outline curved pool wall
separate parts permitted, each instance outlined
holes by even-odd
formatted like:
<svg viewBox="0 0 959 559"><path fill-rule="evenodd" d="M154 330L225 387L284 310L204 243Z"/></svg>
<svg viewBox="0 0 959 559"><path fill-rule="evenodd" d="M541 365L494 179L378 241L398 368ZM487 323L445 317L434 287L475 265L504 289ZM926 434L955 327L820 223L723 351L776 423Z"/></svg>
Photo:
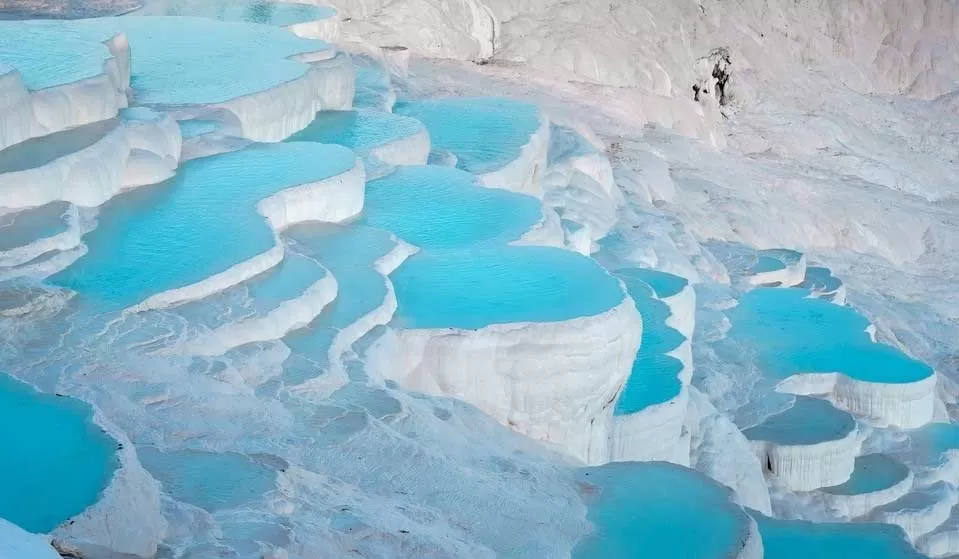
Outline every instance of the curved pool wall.
<svg viewBox="0 0 959 559"><path fill-rule="evenodd" d="M441 251L424 251L410 258L391 275L398 304L391 331L370 350L371 369L409 389L436 394L456 394L518 432L552 444L591 464L608 461L612 403L626 378L638 346L642 323L631 299L625 296L617 281L592 260L554 247L504 246Z"/></svg>
<svg viewBox="0 0 959 559"><path fill-rule="evenodd" d="M776 382L780 391L798 394L828 394L836 405L880 424L890 424L908 428L924 424L932 419L936 380L934 371L928 366L905 355L897 349L873 341L869 333L870 323L850 307L835 305L826 300L809 297L808 290L761 287L745 292L737 306L726 313L732 323L728 339L756 353L763 372Z"/></svg>
<svg viewBox="0 0 959 559"><path fill-rule="evenodd" d="M342 145L361 155L389 165L426 165L430 150L430 138L422 124L413 118L378 111L358 109L346 111L320 111L307 127L290 137L287 141L303 141Z"/></svg>
<svg viewBox="0 0 959 559"><path fill-rule="evenodd" d="M307 143L255 145L243 150L188 162L173 179L155 187L127 194L102 209L98 228L86 238L89 253L68 269L52 278L54 283L77 291L94 303L110 309L160 307L212 294L249 278L275 265L282 257L282 246L277 244L275 231L303 220L340 221L358 213L362 206L363 172L351 151L341 147Z"/></svg>
<svg viewBox="0 0 959 559"><path fill-rule="evenodd" d="M28 140L0 151L0 206L11 208L28 208L61 201L87 207L96 207L124 190L159 182L172 176L177 166L181 148L181 139L178 127L173 119L148 109L136 108L122 110L119 117Z"/></svg>
<svg viewBox="0 0 959 559"><path fill-rule="evenodd" d="M617 461L640 460L665 460L688 465L689 449L681 444L688 401L687 387L691 372L692 358L688 339L666 323L671 315L669 306L658 298L655 290L643 280L654 277L646 271L631 268L618 270L613 274L623 282L644 321L640 346L632 366L628 380L617 398L614 410L614 423L611 459ZM664 283L662 293L676 295L686 286L676 282L666 282L666 277L657 277Z"/></svg>
<svg viewBox="0 0 959 559"><path fill-rule="evenodd" d="M572 551L572 559L595 559L641 557L671 557L689 559L729 558L742 559L758 559L763 557L763 546L754 521L741 507L731 502L729 490L702 475L672 464L625 462L580 470L577 480L588 507L587 517L593 526L592 532L580 540Z"/></svg>
<svg viewBox="0 0 959 559"><path fill-rule="evenodd" d="M454 168L431 166L398 167L390 175L367 182L366 203L362 219L363 224L391 231L408 243L427 250L446 249L476 245L501 245L518 240L535 228L544 218L539 201L529 196L481 186L473 175Z"/></svg>
<svg viewBox="0 0 959 559"><path fill-rule="evenodd" d="M320 261L337 279L339 288L335 302L305 328L289 333L283 340L293 353L284 365L283 383L301 392L313 391L316 384L326 390L343 382L340 359L351 346L375 327L389 322L397 306L392 284L386 276L405 260L415 250L397 241L389 232L354 223L343 226L308 224L297 226L287 231L287 236L292 239L295 249Z"/></svg>
<svg viewBox="0 0 959 559"><path fill-rule="evenodd" d="M925 557L913 548L905 538L902 530L897 526L867 523L815 523L797 520L780 520L753 513L761 534L766 559L805 559L813 557L820 559L845 559L851 557L868 557L878 559L918 559Z"/></svg>
<svg viewBox="0 0 959 559"><path fill-rule="evenodd" d="M754 451L768 474L774 476L788 488L795 491L808 491L819 488L838 485L847 481L853 473L855 460L862 442L862 437L854 419L848 412L836 409L829 401L799 396L790 408L766 419L763 423L742 432L751 441Z"/></svg>
<svg viewBox="0 0 959 559"><path fill-rule="evenodd" d="M475 98L453 98L416 101L399 101L394 107L395 113L412 117L424 124L429 133L433 148L448 151L457 157L457 167L478 176L483 185L495 188L502 188L541 197L540 174L545 170L549 139L549 123L536 106L511 99L479 97Z"/></svg>
<svg viewBox="0 0 959 559"><path fill-rule="evenodd" d="M4 425L11 427L0 431L0 439L4 450L0 459L0 516L30 532L41 533L50 532L95 503L110 482L120 464L116 455L117 443L93 422L93 411L87 404L68 398L44 394L0 372L0 415Z"/></svg>
<svg viewBox="0 0 959 559"><path fill-rule="evenodd" d="M851 477L844 484L822 488L823 498L832 515L838 518L850 519L864 516L874 509L891 502L903 496L912 488L914 477L909 468L899 460L883 454L875 453L856 457Z"/></svg>

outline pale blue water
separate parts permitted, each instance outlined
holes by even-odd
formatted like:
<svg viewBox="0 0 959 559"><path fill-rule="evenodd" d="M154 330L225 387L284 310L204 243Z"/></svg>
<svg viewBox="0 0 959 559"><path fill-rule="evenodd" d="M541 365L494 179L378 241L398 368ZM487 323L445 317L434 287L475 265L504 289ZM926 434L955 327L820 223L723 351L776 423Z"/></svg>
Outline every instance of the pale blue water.
<svg viewBox="0 0 959 559"><path fill-rule="evenodd" d="M904 464L893 458L882 454L868 454L856 458L854 470L849 480L841 485L821 489L826 493L837 495L856 495L874 492L889 488L904 480L908 476L909 470Z"/></svg>
<svg viewBox="0 0 959 559"><path fill-rule="evenodd" d="M486 188L479 185L473 175L453 168L430 166L400 167L385 177L368 182L363 222L373 227L389 230L410 244L426 249L448 248L485 243L504 243L517 240L542 219L540 202L532 197L504 190Z"/></svg>
<svg viewBox="0 0 959 559"><path fill-rule="evenodd" d="M219 126L219 122L212 120L195 119L191 120L178 121L181 133L183 139L189 139L216 131Z"/></svg>
<svg viewBox="0 0 959 559"><path fill-rule="evenodd" d="M388 232L358 225L340 226L305 224L293 228L285 233L293 240L297 249L323 263L338 282L338 296L308 327L288 334L284 339L284 343L297 354L307 357L311 362L307 367L289 367L284 379L290 385L307 379L302 375L317 376L316 366L327 367L329 347L337 333L381 305L387 294L386 279L373 268L375 261L389 253L396 243Z"/></svg>
<svg viewBox="0 0 959 559"><path fill-rule="evenodd" d="M754 512L753 516L758 524L762 538L765 559L843 559L858 558L881 559L920 559L926 556L919 553L906 542L904 532L898 526L874 523L815 523L799 521L773 519Z"/></svg>
<svg viewBox="0 0 959 559"><path fill-rule="evenodd" d="M146 15L187 16L200 17L231 22L244 22L284 27L299 23L327 19L334 16L336 12L333 8L280 1L248 0L144 0L144 7L131 13L136 16Z"/></svg>
<svg viewBox="0 0 959 559"><path fill-rule="evenodd" d="M792 407L768 418L761 424L744 430L743 433L749 440L764 441L785 445L808 445L841 439L849 435L856 427L855 419L847 412L838 409L825 400L802 396L797 396Z"/></svg>
<svg viewBox="0 0 959 559"><path fill-rule="evenodd" d="M671 297L680 293L688 285L688 281L683 277L660 271L646 268L631 268L629 273L633 276L649 285L655 293L656 297L663 299Z"/></svg>
<svg viewBox="0 0 959 559"><path fill-rule="evenodd" d="M43 166L57 159L92 146L118 127L120 123L119 119L109 119L37 138L31 139L7 148L0 150L0 173L18 172Z"/></svg>
<svg viewBox="0 0 959 559"><path fill-rule="evenodd" d="M51 279L56 284L73 289L102 307L115 309L130 306L154 294L194 283L262 253L274 246L273 233L264 218L256 212L255 206L261 200L283 189L324 179L349 170L356 162L353 153L343 147L309 143L288 143L252 146L240 151L190 161L183 165L173 179L153 187L139 189L118 197L106 205L100 215L98 228L85 238L90 252L72 266Z"/></svg>
<svg viewBox="0 0 959 559"><path fill-rule="evenodd" d="M293 55L329 49L329 45L322 41L300 38L280 28L255 24L220 22L202 18L180 17L120 17L68 22L49 22L57 27L48 30L45 40L41 37L31 55L51 52L45 44L58 42L61 36L77 33L106 37L122 31L130 41L132 56L132 86L136 92L136 103L169 105L219 103L245 95L266 90L299 77L309 69L309 65L289 59ZM44 62L59 53L50 53L43 57Z"/></svg>
<svg viewBox="0 0 959 559"><path fill-rule="evenodd" d="M659 558L682 559L725 559L737 556L748 534L748 516L742 508L730 502L730 492L709 479L691 470L667 463L654 462L650 463L614 463L599 467L580 470L578 479L584 499L589 507L587 517L593 527L593 532L581 539L573 549L572 559L646 559Z"/></svg>
<svg viewBox="0 0 959 559"><path fill-rule="evenodd" d="M32 532L42 533L51 531L61 523L80 513L95 502L118 466L116 443L92 422L92 410L87 404L69 398L39 393L28 386L0 372L0 424L5 425L0 434L0 516Z"/></svg>
<svg viewBox="0 0 959 559"><path fill-rule="evenodd" d="M525 322L550 322L600 314L618 305L624 298L617 281L591 259L569 251L548 247L520 246L429 252L425 251L413 256L391 275L395 287L398 304L397 316L400 323L406 328L450 328L477 329L493 324Z"/></svg>
<svg viewBox="0 0 959 559"><path fill-rule="evenodd" d="M666 320L671 314L668 306L656 298L653 288L643 280L650 277L663 280L647 270L631 268L616 271L614 275L623 281L643 320L643 330L641 343L628 380L616 404L614 415L625 415L638 412L649 406L670 400L680 393L681 383L678 376L683 370L682 361L664 354L679 347L686 339L683 335L666 324Z"/></svg>
<svg viewBox="0 0 959 559"><path fill-rule="evenodd" d="M0 251L5 251L26 245L41 239L52 237L67 230L66 213L70 205L63 202L54 202L43 206L25 210L12 214L0 216Z"/></svg>
<svg viewBox="0 0 959 559"><path fill-rule="evenodd" d="M337 144L359 151L366 151L424 131L422 124L415 119L378 111L364 110L354 110L350 111L322 111L316 114L315 118L306 128L290 137L288 141L302 141Z"/></svg>
<svg viewBox="0 0 959 559"><path fill-rule="evenodd" d="M186 450L163 452L153 447L138 447L138 455L142 464L162 485L164 491L177 500L194 505L210 512L238 507L261 499L264 493L274 488L276 481L276 472L252 460L246 456L229 452L219 453Z"/></svg>
<svg viewBox="0 0 959 559"><path fill-rule="evenodd" d="M785 269L786 265L779 259L768 256L759 256L756 263L752 266L751 271L756 274L760 273L776 271Z"/></svg>
<svg viewBox="0 0 959 559"><path fill-rule="evenodd" d="M498 170L517 158L521 149L540 125L539 111L534 105L503 98L450 98L419 101L397 102L394 112L415 118L425 125L430 135L433 147L450 151L458 157L458 167L467 171L480 174Z"/></svg>
<svg viewBox="0 0 959 559"><path fill-rule="evenodd" d="M765 372L778 378L785 378L794 374L810 372L839 372L859 380L870 382L901 383L913 382L929 377L933 371L929 366L910 358L894 348L872 342L865 330L870 323L851 308L835 305L825 300L808 297L809 291L801 289L758 288L746 293L736 307L727 312L733 326L729 333L729 338L757 351Z"/></svg>
<svg viewBox="0 0 959 559"><path fill-rule="evenodd" d="M44 20L0 21L0 66L5 64L18 69L28 90L37 90L70 83L99 75L103 72L103 63L112 56L103 42L116 34L103 28L77 25L71 22Z"/></svg>

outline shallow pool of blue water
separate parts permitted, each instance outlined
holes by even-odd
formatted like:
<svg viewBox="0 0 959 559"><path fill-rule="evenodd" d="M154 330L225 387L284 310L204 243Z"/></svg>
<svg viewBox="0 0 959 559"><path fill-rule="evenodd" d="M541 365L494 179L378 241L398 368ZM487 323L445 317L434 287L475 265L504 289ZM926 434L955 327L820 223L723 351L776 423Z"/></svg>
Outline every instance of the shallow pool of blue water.
<svg viewBox="0 0 959 559"><path fill-rule="evenodd" d="M872 342L866 330L870 322L849 307L835 305L825 300L810 297L806 289L757 288L746 293L737 306L727 313L733 325L728 338L754 349L758 353L765 372L777 378L785 378L797 373L839 372L855 379L870 382L899 383L915 382L930 376L933 372L930 367L909 357L892 347Z"/></svg>
<svg viewBox="0 0 959 559"><path fill-rule="evenodd" d="M838 409L828 402L817 398L798 396L790 408L768 418L761 424L744 430L743 434L750 440L766 441L784 445L808 445L841 439L849 435L857 427L854 418L847 412Z"/></svg>
<svg viewBox="0 0 959 559"><path fill-rule="evenodd" d="M131 45L132 61L132 84L138 104L161 104L165 105L219 103L245 95L266 90L304 75L310 65L291 59L294 55L326 50L331 47L322 41L301 38L275 27L245 23L220 22L202 18L184 17L122 17L78 21L62 25L77 26L84 32L108 36L121 32L126 34ZM74 26L56 30L47 37L74 33ZM48 52L41 47L33 53Z"/></svg>
<svg viewBox="0 0 959 559"><path fill-rule="evenodd" d="M315 118L306 128L290 137L288 141L306 141L341 145L360 152L369 150L424 131L422 124L412 118L371 110L351 110L349 111L322 111L316 114Z"/></svg>
<svg viewBox="0 0 959 559"><path fill-rule="evenodd" d="M415 118L425 125L430 135L434 148L446 150L457 156L459 167L469 172L481 174L498 170L519 157L522 148L541 124L538 110L534 105L503 98L450 98L399 102L394 107L394 112Z"/></svg>
<svg viewBox="0 0 959 559"><path fill-rule="evenodd" d="M525 322L553 322L600 314L618 305L624 299L618 282L593 260L569 251L548 247L520 246L497 247L442 251L425 251L413 256L391 275L395 288L399 307L397 314L402 325L408 328L450 328L477 329L493 324Z"/></svg>
<svg viewBox="0 0 959 559"><path fill-rule="evenodd" d="M539 201L532 197L503 190L486 188L479 185L473 175L453 168L432 166L398 167L394 172L382 178L370 181L367 185L363 222L371 226L391 231L406 242L425 249L441 249L485 243L505 243L519 239L543 218Z"/></svg>
<svg viewBox="0 0 959 559"><path fill-rule="evenodd" d="M587 517L594 529L573 548L572 559L637 559L666 557L680 559L703 559L736 557L742 548L748 533L749 519L744 510L729 501L730 492L709 479L691 470L670 464L658 462L654 463L613 463L600 467L581 470L578 479L588 507Z"/></svg>
<svg viewBox="0 0 959 559"><path fill-rule="evenodd" d="M869 523L818 523L773 519L754 513L763 540L764 556L768 559L845 559L856 557L875 559L919 559L924 557L907 543L902 529L893 525Z"/></svg>
<svg viewBox="0 0 959 559"><path fill-rule="evenodd" d="M906 479L909 474L909 469L904 464L893 458L882 454L868 454L856 458L854 470L849 480L841 485L824 488L823 492L835 495L857 495L879 491L889 488Z"/></svg>
<svg viewBox="0 0 959 559"><path fill-rule="evenodd" d="M151 475L161 483L165 492L175 499L201 508L209 512L239 507L262 498L263 494L275 487L276 471L255 462L246 456L233 453L216 453L188 450L163 452L153 447L138 447L138 454L141 462Z"/></svg>
<svg viewBox="0 0 959 559"><path fill-rule="evenodd" d="M324 179L351 169L356 161L352 152L342 147L308 143L255 145L240 151L189 161L181 167L174 178L162 184L130 192L108 203L102 211L97 229L85 238L90 252L69 268L51 279L54 283L77 291L106 308L127 307L155 294L197 282L266 251L274 245L273 233L266 221L255 209L259 201L283 189Z"/></svg>
<svg viewBox="0 0 959 559"><path fill-rule="evenodd" d="M644 279L651 278L663 282L667 292L677 286L676 282L637 268L616 270L614 275L623 282L643 320L641 343L627 382L617 401L614 415L626 415L640 411L648 406L665 402L677 396L682 388L679 376L684 367L680 360L665 354L678 348L686 339L683 335L665 323L671 314L668 306L658 298L653 288Z"/></svg>
<svg viewBox="0 0 959 559"><path fill-rule="evenodd" d="M0 516L32 532L47 532L94 504L117 468L116 442L92 422L92 408L84 403L68 398L38 393L29 386L0 372L0 421L6 427L0 430L0 446L4 449L0 456Z"/></svg>

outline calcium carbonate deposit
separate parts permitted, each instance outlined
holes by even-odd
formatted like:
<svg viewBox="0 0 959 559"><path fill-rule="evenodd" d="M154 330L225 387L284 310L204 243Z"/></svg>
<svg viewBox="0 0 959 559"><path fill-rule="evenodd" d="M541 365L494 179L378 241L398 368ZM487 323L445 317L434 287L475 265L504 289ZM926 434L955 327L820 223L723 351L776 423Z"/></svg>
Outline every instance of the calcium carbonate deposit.
<svg viewBox="0 0 959 559"><path fill-rule="evenodd" d="M342 558L689 559L913 558L959 556L959 106L959 4L954 0L23 0L0 0L0 424L0 559L335 559Z"/></svg>

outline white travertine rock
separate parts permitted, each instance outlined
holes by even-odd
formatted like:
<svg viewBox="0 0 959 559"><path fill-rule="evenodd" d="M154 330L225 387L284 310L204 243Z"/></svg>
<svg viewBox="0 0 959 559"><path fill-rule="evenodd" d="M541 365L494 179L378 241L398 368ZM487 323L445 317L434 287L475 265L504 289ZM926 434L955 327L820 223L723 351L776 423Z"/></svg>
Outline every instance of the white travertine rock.
<svg viewBox="0 0 959 559"><path fill-rule="evenodd" d="M714 479L732 489L735 502L766 514L771 512L770 494L759 459L752 450L750 443L735 424L727 417L716 409L706 396L691 386L689 390L689 401L686 425L691 435L690 454L690 467Z"/></svg>
<svg viewBox="0 0 959 559"><path fill-rule="evenodd" d="M635 413L614 416L610 447L610 461L666 461L689 467L689 450L687 445L685 455L681 450L683 441L682 434L687 413L689 394L685 385L675 397L665 402L649 406Z"/></svg>
<svg viewBox="0 0 959 559"><path fill-rule="evenodd" d="M140 465L133 443L104 417L100 410L95 408L94 421L104 429L118 444L119 467L97 502L53 531L52 536L59 547L79 550L83 555L91 557L109 555L103 551L142 557L153 557L157 551L157 547L166 535L167 523L161 511L160 496L160 484Z"/></svg>
<svg viewBox="0 0 959 559"><path fill-rule="evenodd" d="M280 141L303 129L312 122L317 112L323 110L338 110L351 108L355 85L355 74L348 55L339 52L331 58L326 58L332 53L328 50L318 53L323 59L313 62L311 68L302 76L273 88L209 106L213 109L225 109L237 117L242 137L259 142L275 142ZM302 54L296 59L303 60Z"/></svg>
<svg viewBox="0 0 959 559"><path fill-rule="evenodd" d="M181 146L180 129L170 116L155 114L155 118L141 119L122 118L115 127L90 146L75 152L64 155L37 167L0 174L0 207L23 208L38 206L55 201L64 201L83 206L98 206L123 190L156 183L171 177L178 164Z"/></svg>
<svg viewBox="0 0 959 559"><path fill-rule="evenodd" d="M0 517L0 557L7 559L62 559L60 555L51 545L48 537L29 533Z"/></svg>
<svg viewBox="0 0 959 559"><path fill-rule="evenodd" d="M397 139L383 145L372 148L368 153L383 163L391 165L425 165L429 159L430 149L430 140L428 132L424 129L412 135Z"/></svg>
<svg viewBox="0 0 959 559"><path fill-rule="evenodd" d="M609 461L613 402L629 375L641 336L642 322L631 299L627 297L619 305L601 314L559 322L495 324L476 330L447 329L395 329L385 336L369 351L370 369L386 379L394 380L409 390L457 397L477 407L517 432L553 445L591 465Z"/></svg>
<svg viewBox="0 0 959 559"><path fill-rule="evenodd" d="M540 126L530 137L528 142L521 148L520 155L501 169L480 175L478 179L485 186L492 188L500 188L526 194L539 198L543 197L541 177L546 168L550 134L549 119L544 115L540 113Z"/></svg>
<svg viewBox="0 0 959 559"><path fill-rule="evenodd" d="M104 60L102 73L79 81L34 91L27 90L19 72L14 68L0 65L0 149L40 136L51 134L71 128L116 117L120 110L128 106L127 92L130 85L130 53L128 39L121 33L104 42L112 57Z"/></svg>
<svg viewBox="0 0 959 559"><path fill-rule="evenodd" d="M881 383L860 381L838 373L809 373L791 376L777 384L777 391L799 395L825 395L838 407L862 417L871 423L880 426L895 426L906 429L919 427L931 421L935 411L937 373L914 383Z"/></svg>
<svg viewBox="0 0 959 559"><path fill-rule="evenodd" d="M279 339L293 330L305 327L317 317L337 297L338 285L332 274L327 273L324 277L310 286L300 295L283 302L265 315L227 324L198 336L182 344L177 350L190 355L214 356L221 355L231 349L245 344Z"/></svg>
<svg viewBox="0 0 959 559"><path fill-rule="evenodd" d="M959 495L955 487L944 482L939 482L930 486L916 490L897 500L875 510L866 517L868 521L894 524L902 527L910 541L915 543L923 536L932 532L949 519L952 509L956 504Z"/></svg>
<svg viewBox="0 0 959 559"><path fill-rule="evenodd" d="M749 277L749 282L754 285L758 285L779 284L785 287L797 286L805 280L807 264L806 256L804 254L795 262L784 263L784 267L781 269L756 273Z"/></svg>
<svg viewBox="0 0 959 559"><path fill-rule="evenodd" d="M862 439L858 426L846 435L839 439L810 444L781 444L769 441L755 440L751 441L752 448L761 464L764 464L768 473L788 488L795 491L808 491L842 484L849 479L854 469L855 458L859 455Z"/></svg>

